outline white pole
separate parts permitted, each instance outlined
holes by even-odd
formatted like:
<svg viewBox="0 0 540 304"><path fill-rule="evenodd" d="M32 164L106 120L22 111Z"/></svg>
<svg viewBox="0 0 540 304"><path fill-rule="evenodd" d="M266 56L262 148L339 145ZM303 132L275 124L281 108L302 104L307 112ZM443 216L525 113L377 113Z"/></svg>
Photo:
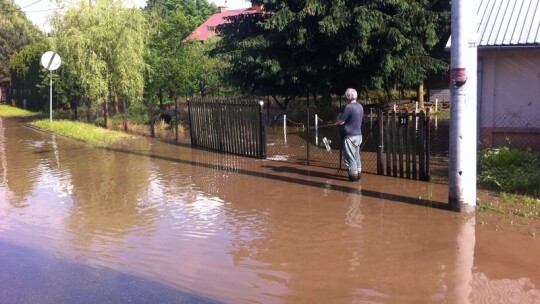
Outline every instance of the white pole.
<svg viewBox="0 0 540 304"><path fill-rule="evenodd" d="M318 147L318 116L319 115L315 114L315 146Z"/></svg>
<svg viewBox="0 0 540 304"><path fill-rule="evenodd" d="M435 113L439 112L438 111L438 99L436 99L435 102Z"/></svg>
<svg viewBox="0 0 540 304"><path fill-rule="evenodd" d="M454 211L474 212L476 205L476 173L477 157L476 153L477 129L477 104L476 75L477 71L476 24L477 0L454 0L451 4L451 76L451 96L449 158L449 205Z"/></svg>
<svg viewBox="0 0 540 304"><path fill-rule="evenodd" d="M374 109L370 108L370 130L372 130L373 120L373 110Z"/></svg>
<svg viewBox="0 0 540 304"><path fill-rule="evenodd" d="M52 91L53 93L52 88L52 69L50 72L50 122L52 122Z"/></svg>
<svg viewBox="0 0 540 304"><path fill-rule="evenodd" d="M287 129L286 122L286 114L284 114L283 117L283 125L284 139L284 143L287 143L287 132L286 127Z"/></svg>
<svg viewBox="0 0 540 304"><path fill-rule="evenodd" d="M415 104L415 113L418 113L418 101L416 101Z"/></svg>

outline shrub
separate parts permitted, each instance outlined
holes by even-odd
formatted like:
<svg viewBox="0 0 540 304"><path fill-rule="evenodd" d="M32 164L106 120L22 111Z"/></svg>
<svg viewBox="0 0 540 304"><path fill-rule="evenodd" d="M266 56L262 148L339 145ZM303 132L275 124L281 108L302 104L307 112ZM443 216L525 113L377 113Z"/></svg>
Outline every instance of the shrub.
<svg viewBox="0 0 540 304"><path fill-rule="evenodd" d="M538 154L536 154L529 149L526 150L512 149L508 147L502 147L495 149L486 149L481 151L478 158L479 168L479 173L478 180L481 184L494 186L505 192L511 192L531 194L536 196L540 195L540 159Z"/></svg>
<svg viewBox="0 0 540 304"><path fill-rule="evenodd" d="M99 117L95 119L93 123L94 125L99 127L103 127L105 126L105 122L103 117Z"/></svg>

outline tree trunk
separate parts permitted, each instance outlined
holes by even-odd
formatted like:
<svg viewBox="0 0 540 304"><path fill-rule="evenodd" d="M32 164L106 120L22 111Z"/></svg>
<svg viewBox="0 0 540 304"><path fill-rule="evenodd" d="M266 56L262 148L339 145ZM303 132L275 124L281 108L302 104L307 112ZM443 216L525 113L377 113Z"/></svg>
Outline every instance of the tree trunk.
<svg viewBox="0 0 540 304"><path fill-rule="evenodd" d="M177 143L179 139L178 132L178 109L179 97L175 97L175 140Z"/></svg>
<svg viewBox="0 0 540 304"><path fill-rule="evenodd" d="M125 100L124 98L122 101L123 110L124 122L124 130L125 132L129 132L128 123L128 111Z"/></svg>
<svg viewBox="0 0 540 304"><path fill-rule="evenodd" d="M80 97L76 96L78 97L72 97L71 102L72 116L72 120L77 121L78 121L78 106L80 102Z"/></svg>
<svg viewBox="0 0 540 304"><path fill-rule="evenodd" d="M91 100L89 99L88 98L86 102L87 106L87 123L90 123L91 119Z"/></svg>
<svg viewBox="0 0 540 304"><path fill-rule="evenodd" d="M113 100L114 100L113 105L113 115L114 115L120 112L119 109L119 95L117 91L118 90L115 90Z"/></svg>
<svg viewBox="0 0 540 304"><path fill-rule="evenodd" d="M108 129L108 106L106 101L104 101L103 106L104 123L104 128L107 129Z"/></svg>
<svg viewBox="0 0 540 304"><path fill-rule="evenodd" d="M163 98L163 89L161 88L160 87L158 96L159 100L159 107L160 111L164 111ZM152 109L153 111L153 107L152 105Z"/></svg>
<svg viewBox="0 0 540 304"><path fill-rule="evenodd" d="M151 102L148 106L149 108L150 123L150 127L151 137L154 138L155 136L155 129L154 106Z"/></svg>

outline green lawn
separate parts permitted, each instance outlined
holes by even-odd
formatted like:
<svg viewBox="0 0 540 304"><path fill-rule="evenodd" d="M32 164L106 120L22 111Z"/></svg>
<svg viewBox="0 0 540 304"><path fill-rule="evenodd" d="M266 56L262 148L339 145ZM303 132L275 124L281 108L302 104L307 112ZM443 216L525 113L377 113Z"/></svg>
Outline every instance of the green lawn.
<svg viewBox="0 0 540 304"><path fill-rule="evenodd" d="M42 113L29 111L28 110L22 109L8 105L0 105L0 116L3 117L28 117L40 115Z"/></svg>
<svg viewBox="0 0 540 304"><path fill-rule="evenodd" d="M46 130L75 139L93 144L102 144L130 137L128 134L121 132L108 130L85 123L76 121L60 120L50 122L47 118L29 123L38 128Z"/></svg>

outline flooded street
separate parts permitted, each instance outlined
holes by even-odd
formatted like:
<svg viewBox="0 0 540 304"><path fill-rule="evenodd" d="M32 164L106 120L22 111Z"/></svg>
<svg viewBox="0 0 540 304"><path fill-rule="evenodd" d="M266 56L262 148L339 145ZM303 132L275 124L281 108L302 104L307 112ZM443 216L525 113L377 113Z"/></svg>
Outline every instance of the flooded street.
<svg viewBox="0 0 540 304"><path fill-rule="evenodd" d="M540 240L537 235L482 225L487 219L446 211L447 186L443 185L365 174L359 183L350 183L343 172L274 161L223 155L138 137L111 148L93 148L83 143L33 130L12 119L0 118L0 289L0 303L365 303L540 303Z"/></svg>

